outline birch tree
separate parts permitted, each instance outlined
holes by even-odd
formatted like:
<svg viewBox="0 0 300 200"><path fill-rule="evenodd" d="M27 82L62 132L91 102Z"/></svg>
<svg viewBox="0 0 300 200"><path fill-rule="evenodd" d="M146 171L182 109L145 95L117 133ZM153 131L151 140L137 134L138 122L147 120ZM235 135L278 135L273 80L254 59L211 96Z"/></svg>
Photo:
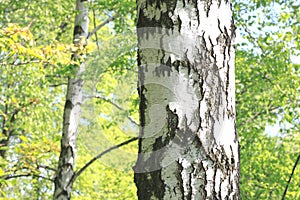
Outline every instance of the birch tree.
<svg viewBox="0 0 300 200"><path fill-rule="evenodd" d="M137 0L138 62L139 74L138 90L140 98L140 125L139 152L137 161L134 167L138 198L143 200L152 199L240 199L239 192L239 159L238 142L235 124L235 102L234 63L235 53L233 45L235 34L235 28L232 17L231 2L226 0L213 1L209 0L185 1L165 1Z"/></svg>
<svg viewBox="0 0 300 200"><path fill-rule="evenodd" d="M83 80L81 76L84 71L85 67L85 63L82 61L85 56L83 52L79 56L79 52L72 55L74 60L79 60L80 63L79 66L75 66L76 76L68 78L68 84L66 97L66 101L64 109L63 124L63 129L61 143L61 148L57 172L56 177L54 182L55 186L54 196L53 199L63 200L70 199L72 190L72 178L74 174L74 170L77 134L78 125L82 101L82 94ZM74 34L73 39L73 43L78 46L79 49L86 45L86 40L88 36L88 29L89 21L88 12L87 1L83 0L76 0L76 8L77 14L75 18Z"/></svg>

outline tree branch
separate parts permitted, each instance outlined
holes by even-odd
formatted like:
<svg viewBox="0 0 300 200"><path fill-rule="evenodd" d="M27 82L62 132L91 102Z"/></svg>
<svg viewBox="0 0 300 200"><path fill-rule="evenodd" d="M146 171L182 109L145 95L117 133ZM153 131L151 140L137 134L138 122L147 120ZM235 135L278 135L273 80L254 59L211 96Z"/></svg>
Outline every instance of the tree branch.
<svg viewBox="0 0 300 200"><path fill-rule="evenodd" d="M294 165L288 181L286 186L285 189L284 194L283 192L282 200L284 200L287 192L288 190L288 188L292 178L297 165L300 159L300 154L299 154L296 161Z"/></svg>
<svg viewBox="0 0 300 200"><path fill-rule="evenodd" d="M27 173L29 174L19 174L15 175L11 174L12 175L6 175L0 176L0 179L8 180L10 179L22 177L28 177L32 176L33 177L40 178L53 182L53 179L51 179L43 176Z"/></svg>
<svg viewBox="0 0 300 200"><path fill-rule="evenodd" d="M249 30L245 24L242 24L243 27L245 31L253 42L255 42L257 45L261 50L264 55L265 53L265 48L264 50L263 46L261 46L257 40L252 34L250 30Z"/></svg>
<svg viewBox="0 0 300 200"><path fill-rule="evenodd" d="M93 21L94 29L96 28L96 15L95 10L96 9L92 8L93 17ZM96 43L97 47L98 53L100 53L100 49L99 44L97 32L95 32Z"/></svg>
<svg viewBox="0 0 300 200"><path fill-rule="evenodd" d="M48 170L52 170L50 171L56 172L56 169L53 168L45 165L41 165L37 163L36 162L37 168L37 169L42 168Z"/></svg>
<svg viewBox="0 0 300 200"><path fill-rule="evenodd" d="M25 65L33 63L39 63L42 61L40 60L29 60L31 61L18 62L20 63L16 62L10 63L4 62L0 63L0 65L7 65L7 64L15 66Z"/></svg>
<svg viewBox="0 0 300 200"><path fill-rule="evenodd" d="M138 137L133 137L135 138L132 138L117 145L111 147L102 152L92 159L87 163L73 175L69 183L67 184L69 185L74 183L74 182L82 173L83 172L92 164L97 160L99 159L106 154L113 150L128 144L138 139Z"/></svg>
<svg viewBox="0 0 300 200"><path fill-rule="evenodd" d="M58 84L54 84L48 86L50 87L57 87L65 85L67 85L67 83L60 83Z"/></svg>
<svg viewBox="0 0 300 200"><path fill-rule="evenodd" d="M88 98L97 98L102 100L111 104L118 109L122 111L125 111L125 109L120 106L112 101L106 98L99 95L95 95L97 96L88 96ZM128 120L134 124L134 125L139 126L139 122L138 124L132 117L128 116L126 116Z"/></svg>
<svg viewBox="0 0 300 200"><path fill-rule="evenodd" d="M112 16L110 17L99 25L94 28L88 35L87 39L89 39L92 35L93 37L93 33L94 34L101 28L107 24L115 19L115 18L116 17Z"/></svg>
<svg viewBox="0 0 300 200"><path fill-rule="evenodd" d="M243 126L249 122L254 120L258 117L263 114L267 114L265 113L270 112L276 111L275 110L280 108L280 106L277 106L273 107L267 110L268 111L264 110L265 111L255 113L251 118L247 118L249 119L242 122L237 126Z"/></svg>

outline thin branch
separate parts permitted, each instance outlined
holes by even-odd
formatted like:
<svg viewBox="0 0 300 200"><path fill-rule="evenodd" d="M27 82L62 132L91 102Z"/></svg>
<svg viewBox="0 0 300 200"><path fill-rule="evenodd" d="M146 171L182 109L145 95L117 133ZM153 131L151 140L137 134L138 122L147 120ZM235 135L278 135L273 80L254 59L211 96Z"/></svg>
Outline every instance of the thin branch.
<svg viewBox="0 0 300 200"><path fill-rule="evenodd" d="M60 26L59 25L60 30L57 34L56 39L58 41L60 41L60 36L61 38L62 34L66 32L67 28L68 24L69 26L70 16L68 16L66 20L68 22L62 22Z"/></svg>
<svg viewBox="0 0 300 200"><path fill-rule="evenodd" d="M58 84L54 84L48 86L50 87L57 87L65 85L67 85L67 83L60 83Z"/></svg>
<svg viewBox="0 0 300 200"><path fill-rule="evenodd" d="M271 112L275 110L280 108L280 106L275 106L277 107L273 107L267 110L268 111L264 110L265 111L255 113L255 115L254 115L250 118L247 119L249 120L246 120L237 126L241 126L239 127L243 126L249 122L254 120L260 116L260 115L265 114L268 112Z"/></svg>
<svg viewBox="0 0 300 200"><path fill-rule="evenodd" d="M95 10L96 9L92 8L93 16L93 20L94 30L96 27L96 15ZM100 48L98 38L97 32L95 32L96 43L97 47L98 53L100 53Z"/></svg>
<svg viewBox="0 0 300 200"><path fill-rule="evenodd" d="M117 145L111 147L102 152L92 159L87 163L73 175L68 185L73 184L74 182L82 173L83 172L92 164L97 160L99 159L106 154L113 150L128 144L132 142L137 140L138 138L139 137L135 137L133 138L132 138Z"/></svg>
<svg viewBox="0 0 300 200"><path fill-rule="evenodd" d="M243 26L245 31L248 35L252 41L254 41L261 50L264 55L265 53L265 48L264 50L263 46L261 46L257 40L252 34L250 30L249 30L245 24L241 25Z"/></svg>
<svg viewBox="0 0 300 200"><path fill-rule="evenodd" d="M42 168L48 170L50 170L56 172L56 169L53 168L45 165L41 165L37 163L37 169Z"/></svg>
<svg viewBox="0 0 300 200"><path fill-rule="evenodd" d="M102 100L111 104L118 109L122 111L125 111L125 109L120 106L112 101L106 98L99 95L95 95L97 96L88 96L88 98L97 98ZM134 125L139 126L139 122L138 124L132 117L128 116L126 116L128 120L132 122Z"/></svg>
<svg viewBox="0 0 300 200"><path fill-rule="evenodd" d="M89 39L92 35L93 37L93 33L94 34L101 28L107 24L115 19L115 18L116 17L112 16L106 20L92 30L88 35L87 39Z"/></svg>
<svg viewBox="0 0 300 200"><path fill-rule="evenodd" d="M22 62L18 62L20 63L16 62L10 63L4 62L0 63L0 65L8 65L6 64L11 65L17 66L24 65L25 65L33 63L41 63L41 60L29 60L31 61Z"/></svg>
<svg viewBox="0 0 300 200"><path fill-rule="evenodd" d="M28 177L32 176L33 177L40 178L53 182L53 179L51 179L43 176L27 173L29 174L24 174L10 175L6 175L0 176L0 179L8 180L10 179L22 177Z"/></svg>
<svg viewBox="0 0 300 200"><path fill-rule="evenodd" d="M291 173L289 179L285 188L285 190L282 197L282 200L284 200L287 192L288 190L288 188L292 178L297 165L298 165L299 159L300 161L300 154L299 154L296 161L294 165Z"/></svg>

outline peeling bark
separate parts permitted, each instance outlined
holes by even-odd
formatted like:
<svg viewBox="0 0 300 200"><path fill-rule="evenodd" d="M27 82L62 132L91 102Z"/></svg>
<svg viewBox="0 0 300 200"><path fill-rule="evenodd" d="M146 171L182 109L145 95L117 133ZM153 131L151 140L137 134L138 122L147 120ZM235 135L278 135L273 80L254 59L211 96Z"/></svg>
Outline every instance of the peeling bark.
<svg viewBox="0 0 300 200"><path fill-rule="evenodd" d="M140 99L140 124L139 155L134 169L135 175L134 179L137 186L138 198L142 200L153 199L240 199L239 190L239 156L237 135L235 127L235 116L234 51L233 42L235 35L235 29L232 18L231 3L227 0L198 0L194 1L178 0L137 0L138 20L137 24L138 38L138 57L139 79L138 88Z"/></svg>
<svg viewBox="0 0 300 200"><path fill-rule="evenodd" d="M85 63L81 61L80 66L76 66L76 75L68 79L68 84L65 107L64 108L63 125L63 129L61 141L61 149L56 177L54 182L55 184L55 189L53 199L56 200L67 200L71 198L72 184L74 183L71 181L74 174L77 133L82 101L82 94L83 80L81 76L84 71L85 67ZM88 36L88 24L89 24L87 3L82 0L76 0L76 9L78 13L75 18L74 34L73 39L75 45L78 45L81 41L85 47L86 40ZM72 59L76 60L86 56L84 55L78 55L75 53L72 57Z"/></svg>

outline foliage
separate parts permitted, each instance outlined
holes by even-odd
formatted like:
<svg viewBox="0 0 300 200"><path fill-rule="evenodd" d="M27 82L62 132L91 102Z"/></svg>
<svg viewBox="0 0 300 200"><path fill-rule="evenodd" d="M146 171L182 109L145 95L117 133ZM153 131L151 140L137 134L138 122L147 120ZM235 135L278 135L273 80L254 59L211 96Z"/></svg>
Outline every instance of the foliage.
<svg viewBox="0 0 300 200"><path fill-rule="evenodd" d="M75 14L75 2L70 0L58 1L43 0L39 1L14 1L2 0L0 6L0 151L5 152L5 156L0 158L0 198L23 199L50 199L53 191L53 183L59 152L63 106L67 77L71 75L76 64L70 61L72 52L80 50L80 46L72 46L73 22ZM299 7L296 0L283 1L277 0L254 0L249 2L235 1L234 5L236 26L241 37L237 38L236 68L237 124L241 149L241 190L243 199L277 199L281 198L293 166L299 153L300 146L299 105L299 90L300 86L299 73L299 39L300 35L299 18ZM112 23L103 27L89 40L87 50L87 69L84 75L85 83L84 94L85 101L80 122L76 165L78 169L98 153L135 135L138 131L138 99L136 91L135 35L134 30L135 1L113 1L91 1L90 6L91 30L111 16L116 18ZM136 158L137 144L133 143L102 158L85 171L74 183L73 199L136 199L136 190L133 182L131 166ZM299 165L290 184L286 199L299 199ZM274 133L266 132L266 127L279 128Z"/></svg>
<svg viewBox="0 0 300 200"><path fill-rule="evenodd" d="M239 135L241 150L241 190L243 199L281 199L293 166L299 153L300 145L299 137L300 139L299 120L300 114L299 105L300 101L299 96L300 81L299 74L299 35L300 31L299 22L299 5L296 5L296 1L255 1L247 4L238 1L235 5L236 13L236 23L243 38L238 45L236 58L237 110L237 126ZM290 184L286 199L299 199L299 195L298 190L300 181L299 176L294 175L292 184ZM266 132L266 127L274 126L272 132ZM299 165L295 174L299 173Z"/></svg>
<svg viewBox="0 0 300 200"><path fill-rule="evenodd" d="M60 94L63 92L61 88L52 87L52 79L46 78L58 75L63 66L67 66L71 64L69 58L70 54L66 46L58 43L45 46L37 46L31 33L28 27L22 28L14 24L8 24L8 26L0 31L1 64L0 83L1 92L0 93L0 126L1 134L0 138L1 146L1 162L2 168L0 176L2 177L1 184L3 189L0 195L11 197L17 197L22 190L27 190L23 197L34 197L48 192L52 185L49 181L53 176L53 171L46 169L54 169L56 165L56 159L59 148L60 128L61 130L60 116L62 113L62 107ZM21 182L17 182L14 176L27 177ZM3 185L7 185L4 189ZM33 187L34 190L28 188Z"/></svg>

